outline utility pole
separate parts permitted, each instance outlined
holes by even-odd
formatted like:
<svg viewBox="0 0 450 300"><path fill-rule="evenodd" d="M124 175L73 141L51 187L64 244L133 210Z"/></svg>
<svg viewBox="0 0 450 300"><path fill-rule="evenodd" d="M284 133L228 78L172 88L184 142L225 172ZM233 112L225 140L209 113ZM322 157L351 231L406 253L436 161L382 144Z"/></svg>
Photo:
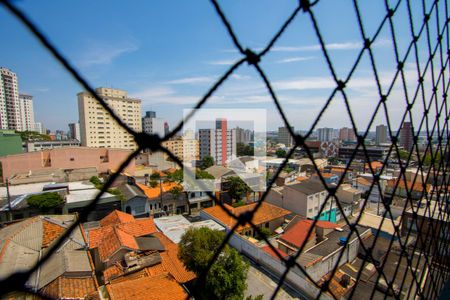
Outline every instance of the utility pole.
<svg viewBox="0 0 450 300"><path fill-rule="evenodd" d="M11 200L9 188L9 179L6 179L6 189L7 193L8 209L8 221L12 221L12 213Z"/></svg>

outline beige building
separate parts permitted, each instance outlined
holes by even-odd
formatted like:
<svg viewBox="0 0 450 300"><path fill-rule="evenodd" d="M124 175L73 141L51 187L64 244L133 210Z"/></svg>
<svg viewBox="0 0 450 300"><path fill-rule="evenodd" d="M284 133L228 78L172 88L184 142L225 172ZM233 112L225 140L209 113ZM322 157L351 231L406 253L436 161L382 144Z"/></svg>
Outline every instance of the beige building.
<svg viewBox="0 0 450 300"><path fill-rule="evenodd" d="M199 141L193 138L192 139L186 138L179 137L163 142L163 146L165 147L181 160L188 162L199 159Z"/></svg>
<svg viewBox="0 0 450 300"><path fill-rule="evenodd" d="M92 95L86 92L82 92L77 95L78 99L79 118L81 135L81 145L89 147L131 149L136 149L137 147L133 137L127 131L114 121L112 117L98 102ZM126 91L109 88L97 88L96 93L106 101L106 102L121 119L130 127L138 132L142 132L141 113L141 100L128 97L128 93Z"/></svg>

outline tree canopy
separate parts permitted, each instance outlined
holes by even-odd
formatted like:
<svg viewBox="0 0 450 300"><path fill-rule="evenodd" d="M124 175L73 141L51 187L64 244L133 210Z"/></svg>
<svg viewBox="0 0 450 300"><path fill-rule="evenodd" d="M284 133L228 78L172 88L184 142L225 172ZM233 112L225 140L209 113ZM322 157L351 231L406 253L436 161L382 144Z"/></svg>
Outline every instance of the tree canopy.
<svg viewBox="0 0 450 300"><path fill-rule="evenodd" d="M209 156L205 156L201 161L201 166L199 167L203 170L214 165L214 161L213 157Z"/></svg>
<svg viewBox="0 0 450 300"><path fill-rule="evenodd" d="M227 178L227 183L226 183L228 188L227 191L228 193L231 197L239 202L242 198L242 195L251 191L250 187L239 177L237 176L232 176Z"/></svg>
<svg viewBox="0 0 450 300"><path fill-rule="evenodd" d="M64 202L64 201L60 194L56 192L51 192L42 194L34 195L33 195L27 198L27 203L30 207L35 208L37 208L43 210L47 210L61 206Z"/></svg>
<svg viewBox="0 0 450 300"><path fill-rule="evenodd" d="M198 299L243 299L246 286L246 282L248 266L242 259L238 252L226 245L209 271L202 288L193 291ZM183 262L186 268L199 276L205 271L209 261L217 250L225 236L223 232L204 227L196 228L190 227L181 238L179 245L179 257Z"/></svg>
<svg viewBox="0 0 450 300"><path fill-rule="evenodd" d="M275 153L278 158L285 158L287 154L285 150L281 149L277 149Z"/></svg>
<svg viewBox="0 0 450 300"><path fill-rule="evenodd" d="M246 145L243 143L237 143L236 146L236 151L238 156L253 156L254 154L254 148L248 145Z"/></svg>

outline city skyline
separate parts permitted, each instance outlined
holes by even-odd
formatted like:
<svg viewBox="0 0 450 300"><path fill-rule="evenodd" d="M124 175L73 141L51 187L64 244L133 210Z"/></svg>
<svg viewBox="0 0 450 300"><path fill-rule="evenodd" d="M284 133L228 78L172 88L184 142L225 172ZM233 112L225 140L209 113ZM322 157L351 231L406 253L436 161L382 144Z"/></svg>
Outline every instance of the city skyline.
<svg viewBox="0 0 450 300"><path fill-rule="evenodd" d="M70 2L63 4L21 1L18 6L42 27L44 32L94 87L112 87L129 91L130 96L140 98L143 104L142 111L154 110L173 128L182 117L182 109L192 107L228 67L240 58L209 3L179 3L174 25L164 20L173 10L168 3L141 3L140 10L148 10L150 18L130 18L136 14L135 7L123 7L115 2L108 5L95 4L90 11L102 10L104 14L86 12L82 3ZM261 65L268 75L292 126L308 130L333 89L334 84L324 61L318 42L306 17L293 22L293 28L302 28L308 38L299 40L294 30L288 30L267 56ZM0 32L10 37L10 46L0 48L1 65L12 69L21 79L21 90L34 96L36 117L52 130L66 128L68 123L77 122L76 97L81 88L29 34L17 21L1 9L0 14L4 24ZM237 34L246 46L256 51L261 50L296 4L292 2L273 3L264 1L243 3L231 1L223 4L224 12L232 16L232 22L238 29ZM243 64L206 104L207 108L264 108L269 110L268 129L274 130L283 124L261 80L253 70ZM339 75L344 76L362 47L355 17L347 5L331 3L332 10L320 11L325 42ZM369 116L378 103L375 81L367 56L363 56L362 61L347 86L349 101L352 109L365 112L354 116L358 131L366 130ZM382 31L373 48L378 65L382 88L386 90L394 74L395 64L389 31ZM334 99L316 127L349 127L350 119L346 116L344 103L339 95ZM396 83L388 102L392 126L396 130L400 127L401 109L406 105L400 83ZM384 9L372 3L362 3L361 12L369 22L384 13ZM411 87L415 85L417 75L409 58L405 63L405 73L409 94L413 94ZM386 124L384 113L379 112L371 130L379 123ZM398 26L399 46L408 30L402 26ZM85 19L83 24L67 21L82 13ZM403 7L398 16L398 23L408 23ZM342 16L340 23L334 22L335 11ZM413 117L417 123L417 111L413 109ZM47 114L55 110L62 112L57 114ZM24 45L33 45L32 50ZM423 108L416 104L417 110ZM52 18L47 17L50 11Z"/></svg>

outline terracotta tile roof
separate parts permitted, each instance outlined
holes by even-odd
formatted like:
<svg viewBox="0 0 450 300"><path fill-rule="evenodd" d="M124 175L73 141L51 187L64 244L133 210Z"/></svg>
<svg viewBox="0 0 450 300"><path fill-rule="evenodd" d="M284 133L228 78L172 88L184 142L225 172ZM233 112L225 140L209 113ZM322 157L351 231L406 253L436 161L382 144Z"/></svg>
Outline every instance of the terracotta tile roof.
<svg viewBox="0 0 450 300"><path fill-rule="evenodd" d="M383 163L382 162L374 161L372 162L370 162L370 164L373 170L379 169L383 167ZM366 169L370 169L368 162L367 164L366 162L365 167Z"/></svg>
<svg viewBox="0 0 450 300"><path fill-rule="evenodd" d="M159 185L153 188L145 185L144 184L136 183L136 184L145 194L148 198L152 199L160 196L161 190ZM178 187L182 188L183 187L179 184L174 182L168 182L166 183L162 183L162 189L163 193L168 192L174 187Z"/></svg>
<svg viewBox="0 0 450 300"><path fill-rule="evenodd" d="M65 230L65 228L57 224L50 222L46 220L43 220L43 237L42 246L43 248L47 247L62 234Z"/></svg>
<svg viewBox="0 0 450 300"><path fill-rule="evenodd" d="M186 270L185 266L178 257L178 246L167 238L163 233L158 232L153 234L158 237L163 246L165 247L166 251L160 253L162 260L161 266L156 265L156 268L163 268L174 277L177 282L184 283L192 280L196 277L194 273ZM150 272L161 272L161 270L154 270L155 266L148 268Z"/></svg>
<svg viewBox="0 0 450 300"><path fill-rule="evenodd" d="M406 185L405 186L405 182L403 179L391 179L393 180L388 180L388 185L390 188L394 188L396 185L398 180L399 180L397 190L400 189L405 189L406 186L408 190L418 192L422 192L424 188L424 186L422 183L418 182L413 183L412 181L406 181ZM429 193L431 189L431 185L427 184L425 184L427 193L428 191Z"/></svg>
<svg viewBox="0 0 450 300"><path fill-rule="evenodd" d="M363 177L358 177L356 180L357 184L366 186L370 186L372 183L370 181Z"/></svg>
<svg viewBox="0 0 450 300"><path fill-rule="evenodd" d="M264 202L263 202L259 208L255 213L253 217L252 222L256 225L262 224L285 216L291 214L291 212L277 206ZM205 209L203 211L211 216L227 227L232 228L236 224L236 220L227 214L221 206L216 205ZM224 203L225 208L237 217L245 212L252 211L257 204L256 202L251 204L245 205L238 207L234 208ZM246 228L251 226L248 224L238 226L237 231L239 232Z"/></svg>
<svg viewBox="0 0 450 300"><path fill-rule="evenodd" d="M307 180L308 180L308 177L303 176L299 176L295 179L300 182Z"/></svg>
<svg viewBox="0 0 450 300"><path fill-rule="evenodd" d="M315 236L315 231L313 230L309 236L307 236L310 229L313 224L314 220L301 220L295 224L286 231L280 238L281 241L286 243L299 249L306 240L311 241ZM333 229L340 227L337 224L325 221L316 221L316 227L327 229Z"/></svg>
<svg viewBox="0 0 450 300"><path fill-rule="evenodd" d="M123 247L136 250L140 248L139 247L135 239L137 237L151 234L157 231L156 227L152 218L135 219L133 216L119 211L114 211L100 221L102 227L89 230L89 246L91 249L98 248L101 261L105 261L119 249Z"/></svg>
<svg viewBox="0 0 450 300"><path fill-rule="evenodd" d="M101 226L105 226L118 224L127 223L135 221L135 219L132 215L116 210L114 210L114 211L102 219L100 221Z"/></svg>
<svg viewBox="0 0 450 300"><path fill-rule="evenodd" d="M97 291L95 281L92 277L82 278L76 278L60 276L41 290L43 294L56 299L84 299L86 295Z"/></svg>
<svg viewBox="0 0 450 300"><path fill-rule="evenodd" d="M261 249L272 256L274 258L278 260L279 260L279 258L277 254L267 245L267 246L262 247ZM288 257L288 255L284 252L281 250L277 248L275 248L278 253L284 258Z"/></svg>
<svg viewBox="0 0 450 300"><path fill-rule="evenodd" d="M107 282L111 280L115 277L118 277L122 275L123 273L122 269L119 267L115 265L113 265L107 268L103 271L104 281Z"/></svg>
<svg viewBox="0 0 450 300"><path fill-rule="evenodd" d="M337 176L335 175L337 174L329 173L321 173L322 177L325 178L329 178Z"/></svg>
<svg viewBox="0 0 450 300"><path fill-rule="evenodd" d="M333 167L332 169L331 167L331 172L343 173L345 170L345 168L341 168Z"/></svg>
<svg viewBox="0 0 450 300"><path fill-rule="evenodd" d="M188 293L178 283L168 276L164 275L152 277L144 277L133 280L128 280L121 282L114 282L106 286L111 300L142 300L152 299L157 300L173 300L182 299L184 300L188 298Z"/></svg>
<svg viewBox="0 0 450 300"><path fill-rule="evenodd" d="M123 232L136 237L147 235L156 232L157 230L152 217L147 218L134 219L134 217L132 222L124 223L120 223L103 227L91 229L89 232L89 247L92 249L97 247L107 234L110 234L113 227L118 229Z"/></svg>

